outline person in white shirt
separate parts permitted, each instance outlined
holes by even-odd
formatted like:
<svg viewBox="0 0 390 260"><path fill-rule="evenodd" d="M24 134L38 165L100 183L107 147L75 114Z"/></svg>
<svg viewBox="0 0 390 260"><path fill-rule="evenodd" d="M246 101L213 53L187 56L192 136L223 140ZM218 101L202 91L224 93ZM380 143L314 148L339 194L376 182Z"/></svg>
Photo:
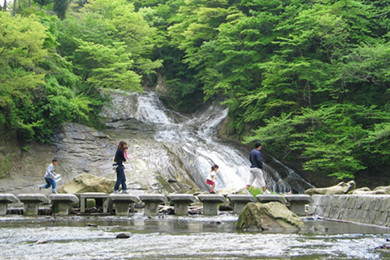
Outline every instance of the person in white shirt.
<svg viewBox="0 0 390 260"><path fill-rule="evenodd" d="M210 193L215 193L214 189L215 187L216 175L218 174L217 170L219 169L219 166L215 164L211 167L211 170L207 177L206 184L211 185L210 189Z"/></svg>

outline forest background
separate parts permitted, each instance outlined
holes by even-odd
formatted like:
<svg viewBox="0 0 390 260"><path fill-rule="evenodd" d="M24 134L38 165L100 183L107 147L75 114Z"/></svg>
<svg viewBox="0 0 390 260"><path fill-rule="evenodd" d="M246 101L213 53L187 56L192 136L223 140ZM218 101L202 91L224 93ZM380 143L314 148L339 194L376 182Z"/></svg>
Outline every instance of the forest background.
<svg viewBox="0 0 390 260"><path fill-rule="evenodd" d="M205 102L218 102L229 107L227 134L231 138L247 144L260 139L267 151L282 161L312 175L333 176L341 180L358 179L361 185L388 184L390 161L390 5L384 0L116 0L0 0L0 131L3 138L16 138L23 149L28 149L28 142L35 141L49 144L54 130L66 121L82 123L97 128L103 127L99 117L102 107L109 102L108 94L111 88L142 92L145 87L154 87L159 83L164 82L165 91L160 93L161 98L174 109L184 112L191 112ZM6 155L0 163L0 177L9 174L11 166Z"/></svg>

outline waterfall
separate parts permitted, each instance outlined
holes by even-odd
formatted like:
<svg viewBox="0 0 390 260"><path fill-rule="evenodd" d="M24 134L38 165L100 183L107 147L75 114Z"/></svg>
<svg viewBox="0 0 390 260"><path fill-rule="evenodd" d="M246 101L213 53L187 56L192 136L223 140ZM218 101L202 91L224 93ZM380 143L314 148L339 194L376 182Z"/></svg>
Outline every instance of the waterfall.
<svg viewBox="0 0 390 260"><path fill-rule="evenodd" d="M237 191L245 187L247 176L250 170L248 157L250 151L245 147L217 138L217 126L227 117L228 109L221 106L211 105L189 116L182 115L167 108L158 98L154 92L147 92L143 94L118 92L113 94L113 105L111 109L107 109L103 114L108 119L106 124L111 128L109 135L119 139L130 140L130 152L132 159L129 170L131 179L143 181L141 176L149 180L149 185L158 187L158 180L167 179L173 183L184 183L189 187L192 182L197 188L206 191L208 187L205 182L212 164L220 165L216 183L216 190L229 193ZM310 184L306 182L292 170L285 166L284 171L289 172L281 174L265 162L265 176L268 187L276 192L288 192L292 191L302 193ZM288 175L288 183L282 177Z"/></svg>

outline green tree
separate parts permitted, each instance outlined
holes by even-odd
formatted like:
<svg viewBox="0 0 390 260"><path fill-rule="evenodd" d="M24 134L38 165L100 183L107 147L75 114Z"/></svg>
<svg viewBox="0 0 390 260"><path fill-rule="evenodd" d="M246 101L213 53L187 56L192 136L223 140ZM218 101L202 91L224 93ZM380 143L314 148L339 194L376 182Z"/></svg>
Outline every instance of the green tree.
<svg viewBox="0 0 390 260"><path fill-rule="evenodd" d="M70 1L71 0L54 0L54 3L53 10L57 15L60 19L65 19L66 14Z"/></svg>
<svg viewBox="0 0 390 260"><path fill-rule="evenodd" d="M0 48L1 52L0 59L0 123L4 125L9 129L16 130L19 136L31 137L33 135L32 124L26 124L23 120L23 112L25 107L33 104L33 94L44 82L44 72L39 69L39 64L44 60L47 53L43 46L46 36L44 26L38 22L28 18L18 17L11 17L8 13L2 12L0 15L0 33L3 37L0 38Z"/></svg>

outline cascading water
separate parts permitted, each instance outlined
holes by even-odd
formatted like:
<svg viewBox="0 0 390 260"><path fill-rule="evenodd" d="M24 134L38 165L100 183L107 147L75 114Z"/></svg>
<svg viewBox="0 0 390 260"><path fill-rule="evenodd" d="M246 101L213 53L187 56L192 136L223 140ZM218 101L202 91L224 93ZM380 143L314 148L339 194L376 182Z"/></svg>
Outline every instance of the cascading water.
<svg viewBox="0 0 390 260"><path fill-rule="evenodd" d="M184 116L165 107L154 92L148 92L144 94L133 93L129 94L118 92L113 95L113 107L102 114L108 118L107 125L112 127L109 134L119 139L132 140L130 144L130 152L132 159L129 172L130 179L140 182L140 175L150 180L149 185L157 189L161 188L158 183L163 179L168 179L172 183L184 183L188 187L195 186L202 190L207 190L206 177L212 164L218 164L220 168L217 180L216 190L232 193L241 189L245 186L246 179L250 169L248 159L249 151L245 148L217 138L217 126L227 117L228 109L219 106L211 105L190 116ZM282 179L280 174L266 163L266 182L271 189L277 192L297 192L302 193L304 189L311 186L289 168L285 167L289 180L295 182L293 187L287 182Z"/></svg>

